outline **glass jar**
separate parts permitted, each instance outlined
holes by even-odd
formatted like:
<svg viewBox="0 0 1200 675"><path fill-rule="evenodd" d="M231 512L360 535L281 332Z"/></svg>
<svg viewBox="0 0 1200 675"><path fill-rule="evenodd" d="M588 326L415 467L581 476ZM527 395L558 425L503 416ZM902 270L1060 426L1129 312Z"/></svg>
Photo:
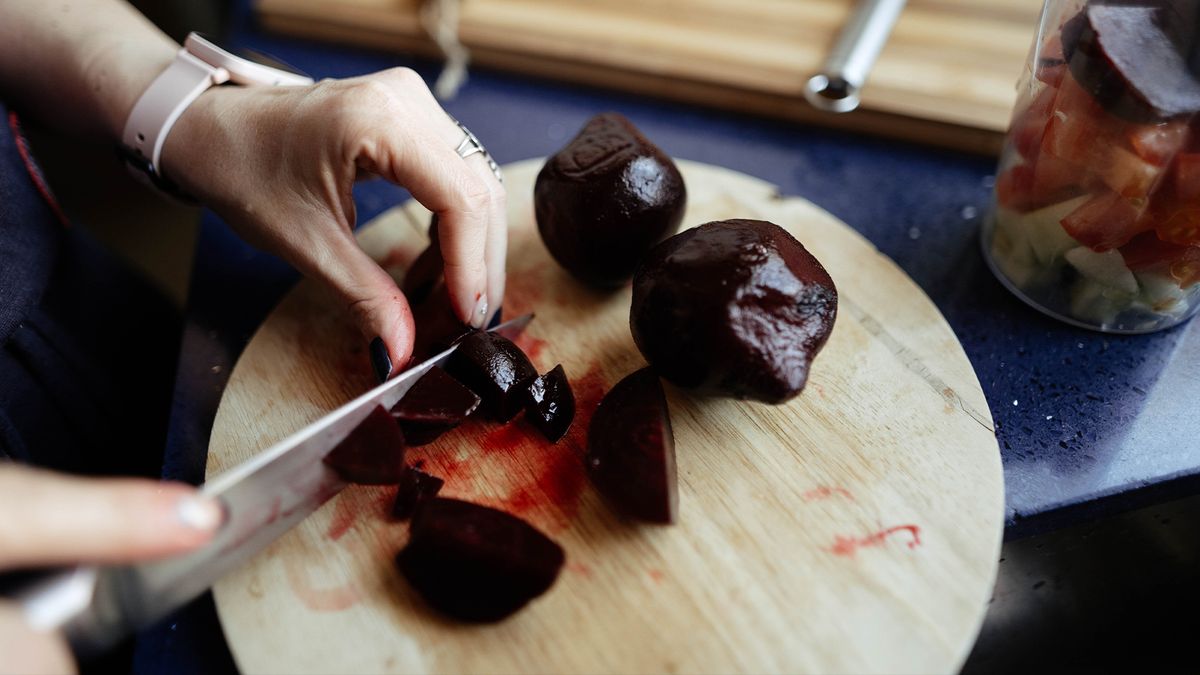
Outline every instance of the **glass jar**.
<svg viewBox="0 0 1200 675"><path fill-rule="evenodd" d="M1188 319L1200 309L1200 6L1195 0L1104 1L1046 0L997 172L993 205L982 231L983 252L995 274L1013 292L1035 308L1069 323L1106 332L1139 333L1163 329Z"/></svg>

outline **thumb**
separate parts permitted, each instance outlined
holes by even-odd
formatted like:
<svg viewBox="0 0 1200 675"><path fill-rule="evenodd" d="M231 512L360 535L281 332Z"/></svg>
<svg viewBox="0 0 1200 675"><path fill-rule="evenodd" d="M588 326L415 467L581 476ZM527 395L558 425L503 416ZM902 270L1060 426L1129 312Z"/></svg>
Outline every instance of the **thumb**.
<svg viewBox="0 0 1200 675"><path fill-rule="evenodd" d="M223 517L220 506L211 500L199 497L195 489L187 485L140 479L91 479L74 477L12 465L0 465L0 504L7 515L0 519L0 568L26 567L87 562L118 562L157 557L188 551L208 541L221 524Z"/></svg>

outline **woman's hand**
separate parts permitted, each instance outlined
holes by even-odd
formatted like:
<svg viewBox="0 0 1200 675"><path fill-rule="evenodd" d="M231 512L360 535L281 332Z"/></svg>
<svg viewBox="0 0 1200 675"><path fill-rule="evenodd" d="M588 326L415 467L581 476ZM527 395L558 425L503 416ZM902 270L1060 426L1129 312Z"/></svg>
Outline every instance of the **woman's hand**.
<svg viewBox="0 0 1200 675"><path fill-rule="evenodd" d="M0 465L0 569L83 563L118 563L183 553L207 542L221 525L223 515L217 503L198 497L194 488L181 484L135 479L82 479L4 463ZM29 627L17 607L0 602L0 672L66 672L73 669L72 659L60 635Z"/></svg>
<svg viewBox="0 0 1200 675"><path fill-rule="evenodd" d="M505 191L480 154L463 159L454 151L465 135L437 103L417 73L399 68L350 79L321 81L310 87L221 87L207 91L183 115L166 140L162 160L164 173L217 211L250 243L278 254L305 274L326 284L354 314L367 341L379 336L387 347L392 365L404 364L411 355L415 327L408 303L392 279L359 248L353 237L355 210L351 192L357 176L373 173L408 189L418 201L438 215L446 282L457 314L466 322L481 328L500 305L503 296L506 241Z"/></svg>

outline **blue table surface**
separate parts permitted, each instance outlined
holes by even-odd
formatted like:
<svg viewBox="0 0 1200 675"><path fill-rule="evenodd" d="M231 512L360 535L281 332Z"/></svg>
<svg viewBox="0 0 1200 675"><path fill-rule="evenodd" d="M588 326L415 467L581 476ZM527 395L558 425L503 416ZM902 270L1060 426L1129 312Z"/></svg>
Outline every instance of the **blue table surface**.
<svg viewBox="0 0 1200 675"><path fill-rule="evenodd" d="M671 156L719 165L768 180L784 193L810 199L860 232L901 266L938 306L958 336L977 373L993 414L1006 479L1008 535L1018 535L1147 501L1195 491L1200 467L1200 322L1147 336L1111 336L1080 330L1045 318L1010 295L990 274L980 254L978 230L989 200L995 160L592 89L475 69L459 96L444 107L481 137L500 164L555 153L595 112L620 110ZM199 236L167 451L166 476L201 483L210 427L226 378L251 334L298 277L287 265L240 242L218 217L206 213ZM152 631L138 655L139 671L217 670L231 668L207 597ZM437 74L436 64L401 57L272 36L256 30L243 7L232 42L270 52L318 77L346 77L400 65L415 67L430 82ZM409 198L404 190L379 181L359 185L355 193L360 223Z"/></svg>

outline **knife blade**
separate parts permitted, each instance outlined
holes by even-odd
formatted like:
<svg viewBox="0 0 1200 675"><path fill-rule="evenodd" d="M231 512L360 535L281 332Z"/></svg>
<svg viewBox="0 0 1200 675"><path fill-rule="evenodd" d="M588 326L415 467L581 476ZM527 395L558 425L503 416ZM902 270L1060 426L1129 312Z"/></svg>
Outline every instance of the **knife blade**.
<svg viewBox="0 0 1200 675"><path fill-rule="evenodd" d="M76 654L82 657L100 653L126 635L147 626L201 594L213 584L307 517L347 485L321 460L372 412L376 404L390 410L429 369L443 364L456 349L457 344L345 404L203 485L200 493L218 500L225 510L225 520L213 539L197 550L167 559L129 565L83 566L50 576L14 594L31 626L45 630L61 629ZM511 337L523 330L534 315L528 314L498 325L491 331Z"/></svg>

